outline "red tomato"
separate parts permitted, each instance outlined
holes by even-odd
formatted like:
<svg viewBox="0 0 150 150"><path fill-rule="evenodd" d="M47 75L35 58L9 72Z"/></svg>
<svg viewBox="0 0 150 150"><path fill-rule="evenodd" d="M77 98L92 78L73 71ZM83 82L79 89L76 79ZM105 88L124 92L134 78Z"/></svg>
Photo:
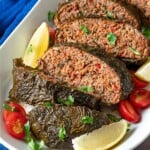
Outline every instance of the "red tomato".
<svg viewBox="0 0 150 150"><path fill-rule="evenodd" d="M135 88L143 88L147 86L148 84L149 83L142 80L135 76L134 72L135 74L135 72L130 70L131 75L133 83Z"/></svg>
<svg viewBox="0 0 150 150"><path fill-rule="evenodd" d="M17 112L13 112L7 117L6 124L6 128L9 134L14 137L20 139L24 138L25 137L24 126L27 121L27 119L21 114Z"/></svg>
<svg viewBox="0 0 150 150"><path fill-rule="evenodd" d="M6 119L7 121L7 117L13 112L17 112L23 115L24 116L26 116L26 113L23 107L17 103L15 102L9 102L5 104L9 106L12 108L13 108L13 110L9 110L4 107L3 116L5 121Z"/></svg>
<svg viewBox="0 0 150 150"><path fill-rule="evenodd" d="M119 107L119 111L122 117L128 121L131 122L135 123L140 121L141 119L140 113L136 110L128 100L122 100L120 103Z"/></svg>
<svg viewBox="0 0 150 150"><path fill-rule="evenodd" d="M150 91L148 91L145 89L139 89L132 91L130 95L130 100L132 104L136 107L141 108L145 108L150 106Z"/></svg>
<svg viewBox="0 0 150 150"><path fill-rule="evenodd" d="M49 27L50 39L50 46L52 46L55 42L55 30L53 28Z"/></svg>

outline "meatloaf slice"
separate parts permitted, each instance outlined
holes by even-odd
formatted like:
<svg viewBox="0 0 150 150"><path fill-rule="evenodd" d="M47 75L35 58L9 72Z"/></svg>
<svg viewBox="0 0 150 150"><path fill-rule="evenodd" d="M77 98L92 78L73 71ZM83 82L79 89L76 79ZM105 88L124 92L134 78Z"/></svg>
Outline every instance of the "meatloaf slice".
<svg viewBox="0 0 150 150"><path fill-rule="evenodd" d="M82 89L86 87L90 87L92 90L89 94L93 95L99 99L103 102L111 104L113 104L117 103L122 99L128 96L132 89L132 85L131 81L130 76L126 67L123 63L115 58L110 56L103 52L99 53L99 49L90 49L78 48L73 46L69 46L61 45L60 46L56 46L49 49L43 56L39 61L39 63L38 68L45 72L47 74L54 76L54 78L58 78L62 81L63 81L77 89Z"/></svg>
<svg viewBox="0 0 150 150"><path fill-rule="evenodd" d="M99 128L103 125L109 124L109 120L106 114L103 113L99 111L93 110L90 109L86 107L76 106L66 107L68 106L55 106L49 109L45 107L39 106L41 107L37 107L30 112L28 116L29 116L29 120L31 128L32 131L37 138L44 141L45 144L51 148L64 148L64 147L68 149L67 145L65 147L65 142L69 139L71 142L71 138L73 138L92 131L95 129ZM91 118L91 120L89 124L87 124L82 121L86 116L87 119L87 117ZM63 130L67 134L64 134L64 138L59 137L60 130Z"/></svg>
<svg viewBox="0 0 150 150"><path fill-rule="evenodd" d="M72 96L73 97L69 99L72 103L66 105L72 105L70 104L78 105L82 105L87 106L93 109L100 109L99 104L100 106L100 101L95 97L93 96L73 88L69 87L63 83L52 77L44 75L43 73L38 70L30 68L31 67L24 66L21 59L14 59L13 74L13 86L11 90L9 95L11 99L20 101L21 102L25 102L32 105L39 104L47 102L51 102L51 104L60 103L66 104L67 103L67 99Z"/></svg>
<svg viewBox="0 0 150 150"><path fill-rule="evenodd" d="M105 50L108 53L110 53L119 58L125 59L128 60L140 61L145 59L149 56L150 50L148 46L148 42L142 34L142 33L128 24L121 23L117 23L114 21L109 20L105 19L85 18L83 19L77 20L67 23L63 24L60 28L56 30L56 43L76 43L81 44L98 47Z"/></svg>
<svg viewBox="0 0 150 150"><path fill-rule="evenodd" d="M148 25L150 28L150 0L122 0L120 1L125 1L126 3L136 7L139 11L140 10L143 22L144 22L144 24Z"/></svg>
<svg viewBox="0 0 150 150"><path fill-rule="evenodd" d="M71 21L78 18L85 17L102 17L115 20L115 21L119 22L123 22L128 23L135 27L135 28L139 28L140 26L140 20L135 12L136 11L130 8L132 7L129 7L121 2L110 0L74 0L64 4L60 7L59 8L55 16L54 21L55 24L58 28L62 23L66 22Z"/></svg>

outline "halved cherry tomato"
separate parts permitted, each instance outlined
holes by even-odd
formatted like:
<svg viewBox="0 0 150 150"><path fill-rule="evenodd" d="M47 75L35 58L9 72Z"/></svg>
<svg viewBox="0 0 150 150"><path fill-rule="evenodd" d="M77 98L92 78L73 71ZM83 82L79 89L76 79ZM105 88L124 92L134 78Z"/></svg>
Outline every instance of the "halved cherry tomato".
<svg viewBox="0 0 150 150"><path fill-rule="evenodd" d="M119 111L122 117L128 121L131 122L135 123L140 121L141 119L141 115L140 114L132 105L128 100L122 100L120 103L119 107Z"/></svg>
<svg viewBox="0 0 150 150"><path fill-rule="evenodd" d="M131 73L132 80L135 88L143 88L147 86L148 84L149 83L142 80L137 77L136 77L134 73L136 73L132 70L128 71Z"/></svg>
<svg viewBox="0 0 150 150"><path fill-rule="evenodd" d="M53 28L49 27L50 40L50 46L54 46L53 45L55 42L55 30Z"/></svg>
<svg viewBox="0 0 150 150"><path fill-rule="evenodd" d="M26 113L23 107L17 103L15 102L7 102L9 103L5 103L4 106L3 114L4 120L7 120L7 117L13 112L17 112L23 115L24 116L26 116ZM8 108L9 106L9 110Z"/></svg>
<svg viewBox="0 0 150 150"><path fill-rule="evenodd" d="M6 125L6 128L9 134L14 137L20 139L24 138L25 137L24 126L27 121L27 120L23 115L18 113L19 112L12 112L7 118L6 123L5 121Z"/></svg>
<svg viewBox="0 0 150 150"><path fill-rule="evenodd" d="M141 108L145 108L150 106L150 91L149 91L145 89L137 89L133 91L132 91L130 95L130 100L132 104L136 107Z"/></svg>

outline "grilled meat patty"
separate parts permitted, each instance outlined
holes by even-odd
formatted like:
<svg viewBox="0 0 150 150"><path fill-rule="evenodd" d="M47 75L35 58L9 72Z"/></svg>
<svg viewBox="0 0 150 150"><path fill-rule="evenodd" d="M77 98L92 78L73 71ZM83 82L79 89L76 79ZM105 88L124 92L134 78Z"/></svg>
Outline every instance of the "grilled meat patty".
<svg viewBox="0 0 150 150"><path fill-rule="evenodd" d="M65 106L53 106L53 107L49 109L45 107L41 106L35 108L29 112L28 117L31 127L31 129L33 133L38 139L43 140L45 144L51 148L63 148L65 144L65 141L70 140L73 138L92 131L95 129L99 128L103 125L105 125L109 123L109 119L108 119L107 115L99 111L89 109L89 108L81 106L73 106L69 107ZM86 117L90 117L93 121L89 124L85 124L82 120L86 118ZM60 139L59 134L60 136L60 131L62 128L65 130L66 135L65 133L64 139Z"/></svg>
<svg viewBox="0 0 150 150"><path fill-rule="evenodd" d="M41 72L39 70L33 69L29 67L24 66L21 59L16 59L14 60L13 71L13 86L9 94L9 97L14 100L17 100L21 102L25 102L29 104L33 105L46 102L50 102L53 104L58 103L62 103L66 104L66 101L70 95L74 98L74 105L82 105L87 106L93 109L99 109L100 102L97 98L93 96L78 90L79 89L74 89L59 81L49 76L49 77L45 75ZM72 98L71 101L73 101Z"/></svg>
<svg viewBox="0 0 150 150"><path fill-rule="evenodd" d="M132 8L126 5L121 2L110 0L73 0L61 5L60 6L55 16L54 21L55 24L58 28L62 23L66 22L71 21L78 18L85 17L102 17L115 20L115 21L119 22L123 22L128 23L135 27L135 28L139 28L140 27L140 23L138 15L136 15L135 10Z"/></svg>
<svg viewBox="0 0 150 150"><path fill-rule="evenodd" d="M87 48L71 46L59 45L61 46L55 46L50 48L43 56L39 61L38 68L40 69L47 74L59 79L60 80L75 88L86 87L90 87L94 90L88 94L93 95L102 101L102 102L114 104L119 102L122 99L128 96L132 89L132 85L130 75L127 70L125 65L120 61L113 57L107 54L103 51L101 51L101 54L99 49Z"/></svg>
<svg viewBox="0 0 150 150"><path fill-rule="evenodd" d="M148 42L142 34L141 32L131 26L127 24L119 23L106 19L85 18L63 24L60 28L56 30L56 43L74 43L92 46L96 47L100 47L100 48L105 50L108 53L110 53L119 58L124 59L125 59L129 62L131 61L130 60L134 62L139 61L139 62L146 59L149 56L150 50L148 46Z"/></svg>
<svg viewBox="0 0 150 150"><path fill-rule="evenodd" d="M150 0L122 0L120 1L126 2L126 3L136 7L139 11L140 10L141 15L141 19L142 19L144 24L148 25L150 28Z"/></svg>

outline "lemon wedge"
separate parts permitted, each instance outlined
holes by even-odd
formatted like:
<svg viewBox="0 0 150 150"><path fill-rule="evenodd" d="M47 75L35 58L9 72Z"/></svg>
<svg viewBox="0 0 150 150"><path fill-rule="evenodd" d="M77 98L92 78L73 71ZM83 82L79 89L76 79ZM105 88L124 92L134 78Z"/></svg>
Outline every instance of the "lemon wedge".
<svg viewBox="0 0 150 150"><path fill-rule="evenodd" d="M49 46L49 28L46 22L43 22L36 30L32 36L26 49L25 52L23 59L23 62L24 64L33 68L36 68L38 63L37 62L40 57L41 59L41 57L48 48Z"/></svg>
<svg viewBox="0 0 150 150"><path fill-rule="evenodd" d="M105 150L110 148L117 144L125 135L127 131L128 125L127 121L123 120L118 121L120 122L116 122L109 125L106 125L101 128L97 129L92 132L88 134L81 135L81 136L76 138L72 140L73 146L75 150Z"/></svg>
<svg viewBox="0 0 150 150"><path fill-rule="evenodd" d="M142 80L149 82L150 82L150 58L146 63L141 66L135 73L136 76Z"/></svg>

